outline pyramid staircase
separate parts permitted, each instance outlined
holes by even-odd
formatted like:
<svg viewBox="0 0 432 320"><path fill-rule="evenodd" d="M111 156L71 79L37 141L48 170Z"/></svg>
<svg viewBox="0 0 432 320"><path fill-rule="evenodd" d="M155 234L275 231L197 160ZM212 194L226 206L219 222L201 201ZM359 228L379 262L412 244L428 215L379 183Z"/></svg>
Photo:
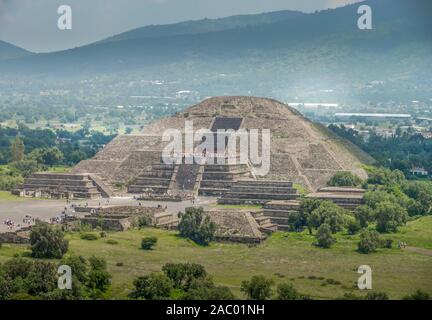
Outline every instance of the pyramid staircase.
<svg viewBox="0 0 432 320"><path fill-rule="evenodd" d="M167 164L159 163L151 166L151 169L143 172L136 178L132 184L128 186L128 193L140 193L163 194L167 194L174 174L177 167L173 164Z"/></svg>
<svg viewBox="0 0 432 320"><path fill-rule="evenodd" d="M240 180L234 183L233 183L229 190L223 194L218 200L218 204L235 205L264 205L270 201L279 200L294 200L298 199L299 195L292 182L284 181L258 180Z"/></svg>

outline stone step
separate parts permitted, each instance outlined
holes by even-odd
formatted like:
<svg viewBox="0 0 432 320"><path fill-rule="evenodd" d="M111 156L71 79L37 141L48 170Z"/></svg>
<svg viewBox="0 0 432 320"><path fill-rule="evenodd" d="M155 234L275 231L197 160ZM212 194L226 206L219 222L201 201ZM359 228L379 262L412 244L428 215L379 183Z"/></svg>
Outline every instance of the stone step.
<svg viewBox="0 0 432 320"><path fill-rule="evenodd" d="M251 173L248 171L246 172L241 172L243 173L235 172L204 172L203 175L203 180L233 180L245 175L249 175Z"/></svg>
<svg viewBox="0 0 432 320"><path fill-rule="evenodd" d="M269 224L261 225L259 228L261 232L268 234L270 234L276 231L278 231L278 226L274 224L268 223Z"/></svg>
<svg viewBox="0 0 432 320"><path fill-rule="evenodd" d="M145 181L141 181L137 180L138 181L134 181L130 186L141 187L145 188L146 187L152 186L157 187L164 187L168 188L169 186L169 181L168 179L168 183L164 181L154 180Z"/></svg>
<svg viewBox="0 0 432 320"><path fill-rule="evenodd" d="M249 168L244 164L226 164L222 165L218 164L206 164L205 167L205 172L223 172L240 171L244 172L245 171L249 171Z"/></svg>
<svg viewBox="0 0 432 320"><path fill-rule="evenodd" d="M114 193L111 186L98 176L91 174L93 175L89 175L89 177L97 188L97 189L101 194L103 197L108 198L112 197L114 194Z"/></svg>
<svg viewBox="0 0 432 320"><path fill-rule="evenodd" d="M287 187L276 187L258 186L254 186L240 185L234 184L231 188L232 193L233 192L243 192L262 193L283 194L297 194L297 190L293 188Z"/></svg>
<svg viewBox="0 0 432 320"><path fill-rule="evenodd" d="M63 179L56 179L40 178L36 178L30 177L25 179L25 183L29 184L40 185L56 185L75 186L92 187L93 185L92 181L88 179L79 180Z"/></svg>
<svg viewBox="0 0 432 320"><path fill-rule="evenodd" d="M30 178L43 179L51 179L70 180L88 180L88 175L86 174L76 174L60 173L56 173L42 172L40 173L33 173L30 177Z"/></svg>
<svg viewBox="0 0 432 320"><path fill-rule="evenodd" d="M232 180L202 180L200 186L203 188L228 188L232 186L233 182Z"/></svg>
<svg viewBox="0 0 432 320"><path fill-rule="evenodd" d="M265 216L269 218L270 222L278 225L287 225L289 221L289 218L281 217L273 217Z"/></svg>
<svg viewBox="0 0 432 320"><path fill-rule="evenodd" d="M256 218L264 216L264 215L263 211L252 211L251 214L254 218Z"/></svg>
<svg viewBox="0 0 432 320"><path fill-rule="evenodd" d="M299 211L294 210L280 210L270 209L264 208L263 213L264 211L264 215L272 217L288 217L293 214Z"/></svg>
<svg viewBox="0 0 432 320"><path fill-rule="evenodd" d="M175 229L177 228L179 223L179 219L177 219L173 218L173 219L160 223L157 224L157 227L167 229Z"/></svg>
<svg viewBox="0 0 432 320"><path fill-rule="evenodd" d="M151 178L155 177L166 178L171 178L173 174L174 173L170 171L156 170L154 171L148 171L141 173L139 177L137 178Z"/></svg>
<svg viewBox="0 0 432 320"><path fill-rule="evenodd" d="M270 201L269 200L263 199L249 199L245 198L241 199L235 198L227 198L221 197L223 198L219 198L217 201L218 204L233 205L263 205Z"/></svg>
<svg viewBox="0 0 432 320"><path fill-rule="evenodd" d="M217 197L221 196L226 193L230 189L222 188L200 188L199 191L199 195L204 196L208 196Z"/></svg>
<svg viewBox="0 0 432 320"><path fill-rule="evenodd" d="M255 217L256 222L261 226L271 224L271 222L270 218L265 216L260 216L262 217Z"/></svg>
<svg viewBox="0 0 432 320"><path fill-rule="evenodd" d="M152 165L152 170L171 171L173 171L175 167L175 164L165 164L161 163L163 164L158 164Z"/></svg>
<svg viewBox="0 0 432 320"><path fill-rule="evenodd" d="M298 210L300 206L300 202L295 200L290 200L288 201L272 201L266 204L265 209L276 210L280 210L287 211L294 210L294 211Z"/></svg>
<svg viewBox="0 0 432 320"><path fill-rule="evenodd" d="M282 187L291 188L293 187L293 183L289 181L266 180L265 181L259 180L239 180L238 182L237 180L237 185L243 185L261 187L259 186L276 187Z"/></svg>
<svg viewBox="0 0 432 320"><path fill-rule="evenodd" d="M24 183L23 185L24 189L30 190L51 189L62 190L74 192L91 193L99 193L96 187L95 186L89 187L71 186L61 185L41 184L30 184Z"/></svg>
<svg viewBox="0 0 432 320"><path fill-rule="evenodd" d="M133 185L128 187L128 192L131 193L141 193L149 191L150 192L159 194L164 193L166 193L168 189L168 186L137 186Z"/></svg>
<svg viewBox="0 0 432 320"><path fill-rule="evenodd" d="M252 199L257 199L276 200L287 200L296 199L300 196L297 194L279 194L269 193L247 192L236 192L228 191L224 196L224 198L238 198L243 199L241 198Z"/></svg>
<svg viewBox="0 0 432 320"><path fill-rule="evenodd" d="M279 231L289 231L291 230L289 225L282 225L280 224L277 226Z"/></svg>

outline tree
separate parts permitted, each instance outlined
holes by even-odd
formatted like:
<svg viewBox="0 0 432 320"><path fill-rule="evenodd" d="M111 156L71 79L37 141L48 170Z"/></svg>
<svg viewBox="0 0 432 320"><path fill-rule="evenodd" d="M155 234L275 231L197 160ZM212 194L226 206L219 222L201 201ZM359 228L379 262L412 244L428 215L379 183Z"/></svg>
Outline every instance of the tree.
<svg viewBox="0 0 432 320"><path fill-rule="evenodd" d="M181 263L177 264L171 263L167 263L162 267L162 271L172 280L174 288L183 290L187 291L191 285L192 281L199 279L204 279L207 275L205 268L201 265L193 263Z"/></svg>
<svg viewBox="0 0 432 320"><path fill-rule="evenodd" d="M365 229L360 235L360 240L358 244L358 251L361 253L368 254L376 251L376 249L380 247L381 242L379 234L378 231Z"/></svg>
<svg viewBox="0 0 432 320"><path fill-rule="evenodd" d="M318 228L316 236L317 242L317 246L324 248L328 248L336 241L332 234L330 226L326 223L324 223Z"/></svg>
<svg viewBox="0 0 432 320"><path fill-rule="evenodd" d="M38 170L38 164L36 161L32 160L21 160L23 161L11 162L10 167L15 169L20 172L23 177L28 177L32 174Z"/></svg>
<svg viewBox="0 0 432 320"><path fill-rule="evenodd" d="M210 277L206 277L199 279L194 279L191 284L187 292L184 293L182 297L183 300L232 300L236 299L236 298L228 287L222 286L215 286L215 285Z"/></svg>
<svg viewBox="0 0 432 320"><path fill-rule="evenodd" d="M41 148L35 149L28 155L28 159L34 160L38 163L50 166L57 165L61 163L64 157L63 153L56 147L52 147L54 148Z"/></svg>
<svg viewBox="0 0 432 320"><path fill-rule="evenodd" d="M141 244L141 248L144 250L150 250L155 246L157 242L157 238L155 237L145 237L144 239L143 237Z"/></svg>
<svg viewBox="0 0 432 320"><path fill-rule="evenodd" d="M241 291L246 294L249 299L256 300L265 300L271 297L272 293L272 287L273 283L274 283L272 279L268 279L261 275L256 275L251 278L251 280L242 281L241 286Z"/></svg>
<svg viewBox="0 0 432 320"><path fill-rule="evenodd" d="M57 284L58 275L57 274L57 266L53 263L41 261L37 261L33 263L33 266L27 277L25 282L27 287L27 293L34 296L49 292L55 289Z"/></svg>
<svg viewBox="0 0 432 320"><path fill-rule="evenodd" d="M18 136L13 140L13 141L10 147L11 161L11 162L22 161L24 158L25 147L22 139Z"/></svg>
<svg viewBox="0 0 432 320"><path fill-rule="evenodd" d="M329 181L327 184L329 185L327 186L347 186L354 187L358 186L362 184L362 180L357 176L353 174L350 172L345 171L343 172L339 172L334 175Z"/></svg>
<svg viewBox="0 0 432 320"><path fill-rule="evenodd" d="M86 286L90 289L90 298L101 298L108 289L110 284L111 275L107 272L106 267L106 260L93 256L89 258L90 268L90 272L89 270Z"/></svg>
<svg viewBox="0 0 432 320"><path fill-rule="evenodd" d="M31 228L30 237L31 253L33 257L38 258L60 258L67 252L68 248L68 241L64 239L64 234L60 229L53 227L46 223L40 222Z"/></svg>
<svg viewBox="0 0 432 320"><path fill-rule="evenodd" d="M377 227L376 227L379 232L396 232L399 226L404 225L407 219L407 211L399 205L395 203L387 202L387 201L379 204L374 212L375 219L377 223Z"/></svg>
<svg viewBox="0 0 432 320"><path fill-rule="evenodd" d="M300 300L301 296L291 283L282 283L277 286L277 300Z"/></svg>
<svg viewBox="0 0 432 320"><path fill-rule="evenodd" d="M203 208L187 208L184 213L180 213L180 222L178 227L180 234L180 236L188 238L199 244L204 245L208 245L214 238L216 227L215 223L211 221L210 216L204 216Z"/></svg>
<svg viewBox="0 0 432 320"><path fill-rule="evenodd" d="M308 219L308 224L310 228L318 228L324 223L328 224L332 233L335 233L342 230L346 223L345 215L347 214L346 211L334 203L329 201L323 201L317 209L313 210Z"/></svg>
<svg viewBox="0 0 432 320"><path fill-rule="evenodd" d="M356 220L359 224L361 228L365 228L367 227L369 222L373 220L373 212L371 208L366 205L362 205L357 207L354 211L354 216Z"/></svg>
<svg viewBox="0 0 432 320"><path fill-rule="evenodd" d="M353 235L355 234L362 228L359 222L355 218L351 217L349 217L347 224L348 233L351 235Z"/></svg>
<svg viewBox="0 0 432 320"><path fill-rule="evenodd" d="M158 300L165 299L169 297L173 286L171 279L162 273L151 273L150 275L142 276L138 278L133 282L135 289L131 292L130 297L137 299L141 298L149 300Z"/></svg>
<svg viewBox="0 0 432 320"><path fill-rule="evenodd" d="M289 217L289 221L293 226L294 230L300 230L304 227L307 226L310 234L312 234L312 229L309 225L308 221L310 216L313 211L319 207L322 201L318 200L319 199L307 198L303 198L300 203L299 211L298 214L294 214L293 217Z"/></svg>

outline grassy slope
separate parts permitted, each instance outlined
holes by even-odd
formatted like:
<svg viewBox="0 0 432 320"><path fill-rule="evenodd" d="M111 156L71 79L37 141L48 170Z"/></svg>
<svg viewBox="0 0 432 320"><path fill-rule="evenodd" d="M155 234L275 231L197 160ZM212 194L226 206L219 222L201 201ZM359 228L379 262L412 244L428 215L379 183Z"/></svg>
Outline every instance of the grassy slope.
<svg viewBox="0 0 432 320"><path fill-rule="evenodd" d="M94 241L81 240L78 234L69 235L71 252L88 257L93 254L107 259L109 270L113 277L113 286L109 295L113 298L126 298L135 277L154 271L160 271L161 266L167 262L184 262L189 261L203 264L218 284L228 285L240 297L240 282L256 274L262 274L272 278L278 283L282 281L293 281L294 285L302 292L321 299L336 298L351 290L356 293L361 293L353 286L359 276L355 270L362 264L370 265L373 270L373 289L387 292L391 298L399 298L418 289L424 290L432 294L432 257L421 254L393 249L382 249L376 253L368 255L359 254L355 251L357 240L344 235L338 235L338 242L332 249L319 249L312 245L314 238L304 233L275 233L264 243L255 247L240 244L214 243L209 248L200 247L189 241L177 237L175 233L154 229L146 229L115 233L109 233L107 238ZM419 220L411 222L397 236L391 235L386 236L408 242L409 245L432 249L432 238L430 234L432 223L432 217L426 217ZM24 246L4 245L0 250L0 262L12 257L15 253L27 251ZM157 236L159 240L154 251L139 250L141 237L150 235ZM323 279L309 279L310 276L329 278L340 281L340 285L322 285ZM114 239L118 241L117 245L106 244L106 239ZM124 266L115 266L119 262L123 262Z"/></svg>
<svg viewBox="0 0 432 320"><path fill-rule="evenodd" d="M354 144L348 140L340 137L331 131L321 124L317 123L313 123L313 126L321 133L325 136L332 140L342 148L347 150L351 153L361 162L368 165L375 163L375 160L367 153Z"/></svg>
<svg viewBox="0 0 432 320"><path fill-rule="evenodd" d="M25 198L24 198L12 195L9 191L0 191L0 203L4 202L15 201L23 201L27 199Z"/></svg>

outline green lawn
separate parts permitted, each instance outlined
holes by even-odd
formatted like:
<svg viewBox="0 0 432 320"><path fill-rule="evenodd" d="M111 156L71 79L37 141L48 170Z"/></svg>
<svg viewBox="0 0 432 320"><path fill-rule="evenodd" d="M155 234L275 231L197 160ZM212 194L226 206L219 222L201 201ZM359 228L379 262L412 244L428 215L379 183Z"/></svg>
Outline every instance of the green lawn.
<svg viewBox="0 0 432 320"><path fill-rule="evenodd" d="M15 201L23 201L27 199L17 196L13 195L8 191L0 191L0 203L4 202Z"/></svg>
<svg viewBox="0 0 432 320"><path fill-rule="evenodd" d="M207 247L201 247L188 240L180 238L173 232L149 228L142 230L131 230L126 232L108 233L108 237L92 241L82 240L77 233L67 235L70 240L70 252L88 257L94 255L105 258L108 263L109 272L113 275L112 288L109 294L111 298L126 298L132 287L132 282L135 277L159 270L166 262L194 262L202 264L213 277L216 283L230 287L237 296L242 297L239 289L242 280L249 279L252 275L261 274L273 278L275 282L292 281L299 291L318 299L338 298L346 292L362 293L354 286L359 276L356 271L359 266L364 264L372 266L374 290L387 292L391 298L396 299L420 289L432 293L432 256L395 249L381 249L376 253L365 255L356 252L357 237L353 238L343 234L337 235L338 241L331 249L321 249L313 246L314 238L306 233L275 233L263 244L251 247L243 244L221 243L214 243ZM407 241L409 245L427 248L432 248L431 226L432 217L424 217L419 220L411 222L397 235L386 235L385 237ZM0 251L0 263L18 253L22 254L28 250L25 246L4 244ZM143 236L158 236L158 243L153 251L144 251L140 249L140 243ZM338 280L340 284L325 284L326 279ZM105 243L109 238L119 241L116 245ZM116 266L121 262L123 266Z"/></svg>

